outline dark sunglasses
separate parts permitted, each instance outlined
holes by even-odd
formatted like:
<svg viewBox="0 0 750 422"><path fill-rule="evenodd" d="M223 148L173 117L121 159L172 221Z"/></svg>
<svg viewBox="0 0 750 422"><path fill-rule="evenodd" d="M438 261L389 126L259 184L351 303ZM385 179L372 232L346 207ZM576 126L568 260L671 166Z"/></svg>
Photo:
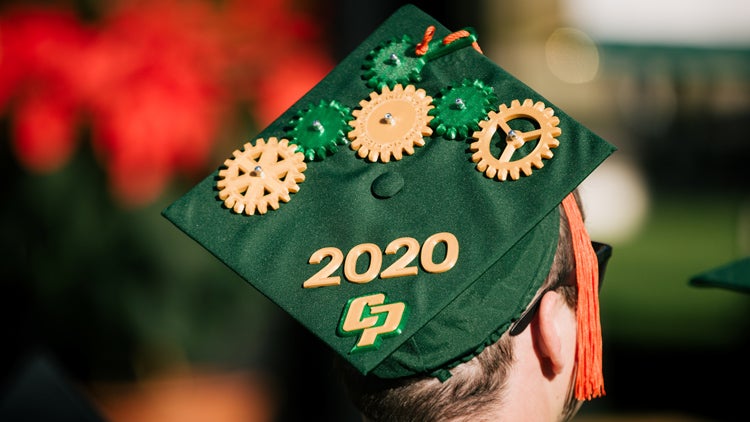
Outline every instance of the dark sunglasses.
<svg viewBox="0 0 750 422"><path fill-rule="evenodd" d="M554 290L562 285L562 282L559 282L554 285L547 288L535 298L533 302L521 316L509 329L509 334L513 336L517 335L524 331L533 318L537 311L541 300L545 293L551 290ZM598 280L599 289L601 289L607 264L612 254L612 246L604 243L592 241L591 243L597 257L599 279ZM564 281L566 278L562 278Z"/></svg>

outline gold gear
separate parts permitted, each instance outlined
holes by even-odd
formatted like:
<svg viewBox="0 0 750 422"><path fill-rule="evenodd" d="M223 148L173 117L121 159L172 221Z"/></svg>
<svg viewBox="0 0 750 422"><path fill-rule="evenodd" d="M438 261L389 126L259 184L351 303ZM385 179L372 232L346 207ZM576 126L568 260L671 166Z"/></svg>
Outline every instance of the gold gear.
<svg viewBox="0 0 750 422"><path fill-rule="evenodd" d="M219 171L219 179L217 183L219 190L219 197L227 207L239 214L253 215L256 211L260 214L265 214L269 206L273 209L279 209L279 201L288 202L291 194L299 191L298 184L306 179L303 173L306 169L304 161L304 153L296 152L297 146L289 143L287 139L278 140L274 137L270 137L267 142L261 138L257 139L254 146L249 142L244 145L243 150L234 150L233 157L224 162L226 168Z"/></svg>
<svg viewBox="0 0 750 422"><path fill-rule="evenodd" d="M505 181L510 173L512 180L519 180L521 171L528 177L532 172L532 167L539 169L543 167L542 159L551 159L554 155L550 149L558 147L560 142L555 138L561 134L561 130L558 126L559 120L554 114L554 110L544 105L541 101L535 103L530 99L525 99L522 105L517 99L512 101L509 107L502 103L498 112L490 111L488 115L488 120L479 121L480 131L474 132L473 137L477 140L470 145L470 149L475 152L472 156L472 161L476 163L477 171L484 172L487 177ZM490 150L491 141L498 127L505 132L507 142L500 157L493 156ZM534 120L539 124L537 129L525 132L512 129L507 123L516 118L529 118ZM512 154L527 142L537 140L537 144L529 154L511 162Z"/></svg>
<svg viewBox="0 0 750 422"><path fill-rule="evenodd" d="M370 95L370 99L360 101L361 108L352 112L355 120L348 122L354 128L348 134L348 138L352 141L350 145L360 158L366 158L373 163L379 159L384 163L388 163L393 155L394 160L399 160L403 157L403 153L410 155L414 153L414 145L422 147L425 143L424 137L432 135L432 129L427 125L433 117L427 114L432 107L432 98L422 89L417 89L412 84L405 87L397 83L391 91L388 86L384 86L381 95L374 91Z"/></svg>

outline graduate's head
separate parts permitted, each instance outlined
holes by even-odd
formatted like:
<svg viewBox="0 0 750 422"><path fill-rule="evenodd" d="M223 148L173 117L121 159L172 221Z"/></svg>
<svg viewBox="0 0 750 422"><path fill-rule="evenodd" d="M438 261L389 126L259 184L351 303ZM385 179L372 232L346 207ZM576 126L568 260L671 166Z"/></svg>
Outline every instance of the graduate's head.
<svg viewBox="0 0 750 422"><path fill-rule="evenodd" d="M462 364L472 360L523 321L531 332L538 311L549 310L541 296L545 282L570 286L578 297L577 336L576 396L583 400L603 394L597 289L597 259L572 192L615 148L483 55L477 35L471 27L451 31L412 5L395 12L310 91L260 133L240 142L215 171L163 212L166 217L319 338L352 370L364 378L396 381L425 376L445 384ZM547 277L560 259L561 220L568 235L568 262L557 264L562 277Z"/></svg>

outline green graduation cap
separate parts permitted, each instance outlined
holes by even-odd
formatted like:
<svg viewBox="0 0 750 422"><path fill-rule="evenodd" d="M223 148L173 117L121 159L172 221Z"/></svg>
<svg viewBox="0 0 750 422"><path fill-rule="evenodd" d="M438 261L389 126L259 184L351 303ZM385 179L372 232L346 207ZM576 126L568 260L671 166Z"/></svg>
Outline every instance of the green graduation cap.
<svg viewBox="0 0 750 422"><path fill-rule="evenodd" d="M362 373L387 378L436 373L470 359L495 340L521 315L547 276L557 245L560 204L615 148L481 54L473 28L451 31L417 8L409 4L397 10L309 92L259 134L239 145L216 170L162 212L169 220L307 328Z"/></svg>
<svg viewBox="0 0 750 422"><path fill-rule="evenodd" d="M690 284L697 287L715 287L747 293L750 293L750 256L748 256L725 264L694 276L689 281Z"/></svg>

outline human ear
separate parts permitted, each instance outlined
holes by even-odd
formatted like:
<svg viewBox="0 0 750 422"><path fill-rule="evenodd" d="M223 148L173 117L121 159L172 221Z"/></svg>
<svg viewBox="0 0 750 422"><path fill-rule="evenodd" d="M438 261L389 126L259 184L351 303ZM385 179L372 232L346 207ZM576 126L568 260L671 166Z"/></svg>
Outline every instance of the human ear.
<svg viewBox="0 0 750 422"><path fill-rule="evenodd" d="M567 306L562 295L554 291L550 291L545 293L540 302L537 318L538 330L538 346L541 353L550 363L550 369L556 374L561 373L565 365L565 359L563 345L563 337L567 332L564 325L566 320L563 312L565 311Z"/></svg>

